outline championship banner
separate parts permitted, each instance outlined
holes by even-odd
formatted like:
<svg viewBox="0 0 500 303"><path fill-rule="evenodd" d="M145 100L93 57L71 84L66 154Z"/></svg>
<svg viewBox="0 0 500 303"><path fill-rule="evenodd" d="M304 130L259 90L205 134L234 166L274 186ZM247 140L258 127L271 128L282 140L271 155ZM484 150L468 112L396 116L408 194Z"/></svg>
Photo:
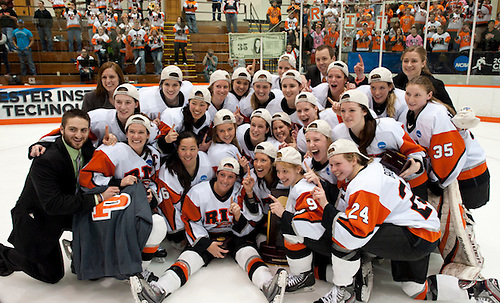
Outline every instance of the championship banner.
<svg viewBox="0 0 500 303"><path fill-rule="evenodd" d="M249 34L229 33L229 52L230 60L245 59L261 59L261 51L263 52L262 57L265 58L279 58L286 50L286 32L281 32L279 33L253 33Z"/></svg>

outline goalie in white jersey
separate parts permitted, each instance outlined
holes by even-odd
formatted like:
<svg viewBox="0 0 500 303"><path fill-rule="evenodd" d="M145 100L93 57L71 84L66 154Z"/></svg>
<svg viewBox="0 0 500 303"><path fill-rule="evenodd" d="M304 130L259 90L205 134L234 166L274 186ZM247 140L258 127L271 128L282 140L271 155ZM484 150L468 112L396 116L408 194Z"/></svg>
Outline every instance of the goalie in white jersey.
<svg viewBox="0 0 500 303"><path fill-rule="evenodd" d="M131 116L128 120L125 127L128 143L119 142L112 146L102 145L96 150L92 158L86 166L81 170L79 179L80 185L90 191L101 192L109 186L118 186L122 188L142 181L147 188L148 199L152 210L156 207L158 202L156 198L157 187L156 183L159 166L159 152L151 146L147 144L151 129L150 124L150 120L145 116L139 114ZM147 268L159 246L166 234L167 228L164 220L159 214L153 214L153 223L152 230L142 252L143 266L144 274L149 275Z"/></svg>
<svg viewBox="0 0 500 303"><path fill-rule="evenodd" d="M240 185L236 182L240 169L238 162L233 158L225 158L219 163L216 179L209 182L203 182L191 188L186 197L183 206L182 218L185 224L187 237L190 245L181 254L178 259L165 273L158 281L149 283L138 277L131 278L131 287L132 293L138 303L149 302L162 302L164 298L185 284L191 275L197 272L202 266L207 265L215 258L225 258L226 254L230 254L247 273L252 282L261 289L269 302L282 302L287 275L285 269L279 269L273 277L269 269L262 260L252 243L247 236L253 229L248 222L248 210L241 196Z"/></svg>
<svg viewBox="0 0 500 303"><path fill-rule="evenodd" d="M435 209L428 203L413 194L408 183L387 168L363 155L352 141L340 138L329 147L328 156L332 171L337 177L341 191L335 206L328 201L321 186L313 189L313 197L324 211L321 224L331 236L333 243L332 250L333 280L334 286L328 294L316 301L320 303L333 302L354 302L353 284L354 277L360 266L360 252L367 252L383 258L390 259L393 263L392 272L394 280L402 282L402 289L413 298L423 300L463 300L473 297L482 302L497 302L500 294L497 281L493 279L481 281L463 281L451 276L439 275L427 277L429 254L437 248L440 236L440 222Z"/></svg>

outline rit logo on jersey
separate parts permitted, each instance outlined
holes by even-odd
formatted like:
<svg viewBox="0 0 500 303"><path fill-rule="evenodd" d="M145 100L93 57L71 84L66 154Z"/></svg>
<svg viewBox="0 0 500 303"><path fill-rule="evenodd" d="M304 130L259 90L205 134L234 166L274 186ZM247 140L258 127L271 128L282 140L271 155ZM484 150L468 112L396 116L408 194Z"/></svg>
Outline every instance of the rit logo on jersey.
<svg viewBox="0 0 500 303"><path fill-rule="evenodd" d="M148 166L143 166L139 169L140 168L136 168L124 174L124 176L132 175L140 179L147 179L151 178L152 171L152 167ZM143 176L141 177L141 171Z"/></svg>
<svg viewBox="0 0 500 303"><path fill-rule="evenodd" d="M221 209L209 211L205 213L205 224L208 225L216 225L216 227L226 227L231 225L233 221L229 219L229 216L233 216L229 211L227 208L221 208Z"/></svg>

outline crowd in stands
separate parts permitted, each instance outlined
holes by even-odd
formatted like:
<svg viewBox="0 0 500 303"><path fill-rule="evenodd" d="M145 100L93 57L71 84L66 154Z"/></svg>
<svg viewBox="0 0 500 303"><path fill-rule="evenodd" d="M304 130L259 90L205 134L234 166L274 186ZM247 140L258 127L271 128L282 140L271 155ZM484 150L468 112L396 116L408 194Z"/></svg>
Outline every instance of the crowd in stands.
<svg viewBox="0 0 500 303"><path fill-rule="evenodd" d="M314 53L317 46L325 43L337 49L341 43L344 51L377 52L381 49L388 52L401 52L408 47L415 46L424 46L426 36L426 49L430 52L467 51L471 48L472 28L472 22L474 18L473 1L457 0L432 1L429 10L429 18L427 22L427 1L422 1L410 4L407 2L386 4L384 11L381 4L373 4L367 1L361 1L344 7L345 13L356 14L356 27L351 29L344 27L343 41L339 41L340 33L340 18L341 6L340 1L330 1L314 0L313 3L304 2L303 27L303 56L309 64L308 58L314 63ZM475 39L476 50L489 51L498 51L500 46L500 13L492 21L492 6L489 0L479 1ZM287 34L288 42L292 48L298 48L300 27L300 1L296 0L287 8L282 21L280 8L277 1L273 0L267 12L267 18L270 28L284 30ZM321 8L321 20L311 20L310 10L312 6ZM386 17L384 33L376 27L376 21L383 13Z"/></svg>

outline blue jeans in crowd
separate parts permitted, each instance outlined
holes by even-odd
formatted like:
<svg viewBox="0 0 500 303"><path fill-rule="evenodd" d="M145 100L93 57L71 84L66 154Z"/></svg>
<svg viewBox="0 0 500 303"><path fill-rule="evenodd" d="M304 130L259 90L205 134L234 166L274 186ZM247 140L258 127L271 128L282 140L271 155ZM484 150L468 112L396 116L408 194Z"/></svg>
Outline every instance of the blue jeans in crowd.
<svg viewBox="0 0 500 303"><path fill-rule="evenodd" d="M28 65L32 75L36 75L36 69L34 64L32 54L32 50L29 48L23 49L25 50L18 49L18 54L20 61L21 71L21 75L24 76L27 74L26 71L26 64Z"/></svg>
<svg viewBox="0 0 500 303"><path fill-rule="evenodd" d="M69 28L67 29L68 35L69 51L72 52L74 51L74 41L78 42L77 43L77 51L82 51L81 30L80 28Z"/></svg>
<svg viewBox="0 0 500 303"><path fill-rule="evenodd" d="M12 40L13 42L13 34L14 28L10 27L4 27L3 26L2 31L7 37L7 45L9 49L9 51L13 52L16 48L14 46Z"/></svg>
<svg viewBox="0 0 500 303"><path fill-rule="evenodd" d="M158 48L150 52L154 63L155 74L161 74L162 68L162 64L163 50L162 48Z"/></svg>
<svg viewBox="0 0 500 303"><path fill-rule="evenodd" d="M198 33L197 22L196 23L196 18L195 14L186 14L186 24L188 27L190 33Z"/></svg>
<svg viewBox="0 0 500 303"><path fill-rule="evenodd" d="M226 12L225 16L226 20L226 25L228 32L234 33L238 33L237 20L237 14L227 14ZM232 26L232 31L231 28L231 24Z"/></svg>
<svg viewBox="0 0 500 303"><path fill-rule="evenodd" d="M221 21L221 2L218 2L212 1L212 7L213 17L212 21L215 21L216 19L216 12L218 12L217 15L217 20L220 21Z"/></svg>
<svg viewBox="0 0 500 303"><path fill-rule="evenodd" d="M133 49L134 61L135 64L136 62L136 73L139 75L144 74L142 75L146 74L145 69L145 50L143 49ZM139 62L137 62L138 58L140 58Z"/></svg>
<svg viewBox="0 0 500 303"><path fill-rule="evenodd" d="M43 51L51 51L53 50L52 37L52 32L50 27L38 27L38 31L42 46Z"/></svg>

